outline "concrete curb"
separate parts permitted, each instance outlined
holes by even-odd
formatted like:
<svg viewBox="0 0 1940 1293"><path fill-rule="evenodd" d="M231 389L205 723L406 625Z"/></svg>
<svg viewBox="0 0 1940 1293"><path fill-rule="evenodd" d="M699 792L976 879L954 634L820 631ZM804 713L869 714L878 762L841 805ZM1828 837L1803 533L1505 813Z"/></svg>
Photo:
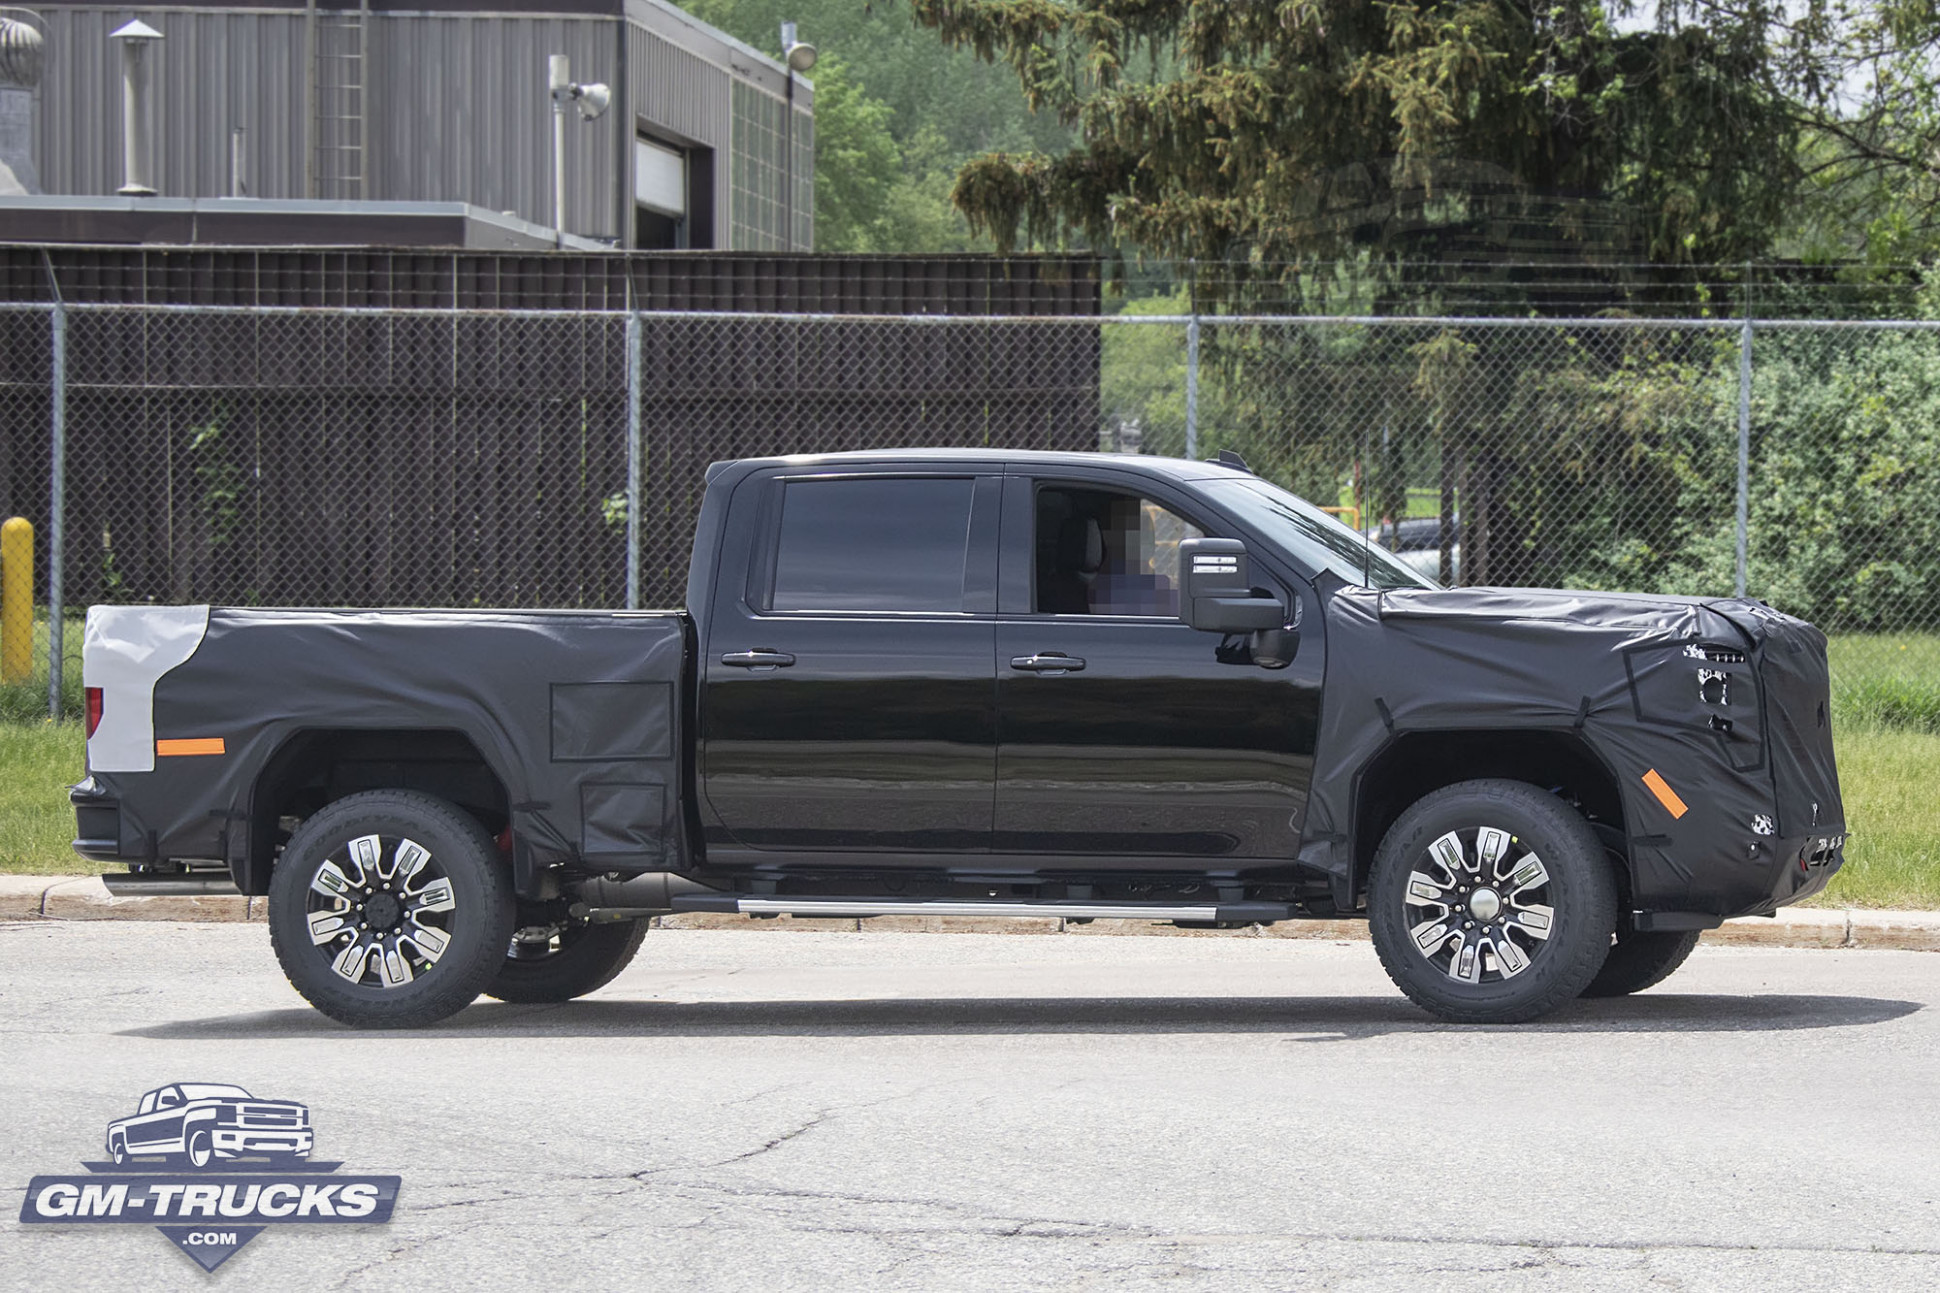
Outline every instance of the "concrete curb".
<svg viewBox="0 0 1940 1293"><path fill-rule="evenodd" d="M1020 935L1067 934L1083 936L1256 937L1333 941L1365 941L1367 925L1359 920L1292 921L1237 930L1185 930L1158 921L1098 920L1083 925L1054 918L880 917L868 920L782 917L760 920L734 915L685 914L658 918L658 926L675 929L729 929L756 932L823 930L871 932L970 932ZM235 896L172 896L113 898L97 876L0 876L0 920L133 920L201 923L263 921L265 900ZM1774 918L1740 918L1704 935L1705 943L1730 946L1940 951L1940 912L1786 908Z"/></svg>
<svg viewBox="0 0 1940 1293"><path fill-rule="evenodd" d="M199 923L261 921L264 917L264 899L235 896L210 895L116 898L110 895L98 876L32 876L0 875L0 919L117 920L168 921Z"/></svg>

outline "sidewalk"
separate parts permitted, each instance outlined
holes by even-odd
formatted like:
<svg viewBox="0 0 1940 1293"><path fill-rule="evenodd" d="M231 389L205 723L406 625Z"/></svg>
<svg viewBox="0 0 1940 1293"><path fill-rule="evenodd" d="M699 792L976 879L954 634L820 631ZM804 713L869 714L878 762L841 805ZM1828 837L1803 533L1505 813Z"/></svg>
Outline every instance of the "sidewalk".
<svg viewBox="0 0 1940 1293"><path fill-rule="evenodd" d="M1367 938L1365 920L1302 920L1232 931L1180 930L1166 923L1134 920L1098 920L1081 926L1054 918L882 917L866 920L782 917L763 921L735 915L681 915L658 918L662 927L765 931L851 929L866 932L981 932L1023 934L1146 935L1189 937L1257 937L1357 941ZM111 920L206 922L263 921L265 899L234 896L111 897L98 877L0 876L0 919ZM1704 935L1706 944L1735 946L1940 951L1940 912L1785 908L1774 918L1740 918Z"/></svg>

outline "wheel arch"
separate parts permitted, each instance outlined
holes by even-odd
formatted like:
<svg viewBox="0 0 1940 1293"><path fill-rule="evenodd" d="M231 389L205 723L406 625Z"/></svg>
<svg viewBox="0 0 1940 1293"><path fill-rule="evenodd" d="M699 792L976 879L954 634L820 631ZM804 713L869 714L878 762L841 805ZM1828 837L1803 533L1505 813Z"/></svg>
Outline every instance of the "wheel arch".
<svg viewBox="0 0 1940 1293"><path fill-rule="evenodd" d="M1488 729L1415 730L1395 735L1356 777L1352 838L1352 893L1357 903L1365 893L1376 850L1394 822L1415 801L1446 786L1490 777L1519 781L1553 791L1578 806L1609 853L1621 863L1614 868L1622 901L1630 891L1632 863L1624 823L1623 790L1617 775L1587 741L1573 729Z"/></svg>
<svg viewBox="0 0 1940 1293"><path fill-rule="evenodd" d="M304 818L333 802L370 789L416 790L445 800L477 819L489 834L498 835L510 822L513 799L508 779L471 734L459 728L312 728L291 732L264 763L251 786L246 800L247 848L231 859L232 873L241 893L267 895L278 844L289 837L280 824L286 818Z"/></svg>

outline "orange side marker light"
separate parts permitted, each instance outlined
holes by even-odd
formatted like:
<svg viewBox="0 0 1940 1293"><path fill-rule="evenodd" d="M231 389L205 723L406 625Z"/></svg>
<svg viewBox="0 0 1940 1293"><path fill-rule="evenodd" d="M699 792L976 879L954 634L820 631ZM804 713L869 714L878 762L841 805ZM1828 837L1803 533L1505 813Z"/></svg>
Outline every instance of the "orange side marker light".
<svg viewBox="0 0 1940 1293"><path fill-rule="evenodd" d="M225 738L157 739L155 753L159 756L180 756L221 755L225 753Z"/></svg>
<svg viewBox="0 0 1940 1293"><path fill-rule="evenodd" d="M1646 786L1667 810L1674 819L1680 819L1688 810L1688 806L1653 767L1642 775L1642 780Z"/></svg>

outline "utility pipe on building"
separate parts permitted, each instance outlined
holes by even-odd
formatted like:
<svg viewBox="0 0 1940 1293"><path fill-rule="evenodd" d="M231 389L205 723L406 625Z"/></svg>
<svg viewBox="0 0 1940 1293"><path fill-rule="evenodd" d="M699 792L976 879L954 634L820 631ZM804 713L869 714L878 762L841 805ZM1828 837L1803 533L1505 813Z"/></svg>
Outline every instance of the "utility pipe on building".
<svg viewBox="0 0 1940 1293"><path fill-rule="evenodd" d="M149 48L163 39L162 33L135 18L112 33L109 38L120 43L122 56L124 170L124 184L117 192L127 196L154 196L153 151L153 80Z"/></svg>

